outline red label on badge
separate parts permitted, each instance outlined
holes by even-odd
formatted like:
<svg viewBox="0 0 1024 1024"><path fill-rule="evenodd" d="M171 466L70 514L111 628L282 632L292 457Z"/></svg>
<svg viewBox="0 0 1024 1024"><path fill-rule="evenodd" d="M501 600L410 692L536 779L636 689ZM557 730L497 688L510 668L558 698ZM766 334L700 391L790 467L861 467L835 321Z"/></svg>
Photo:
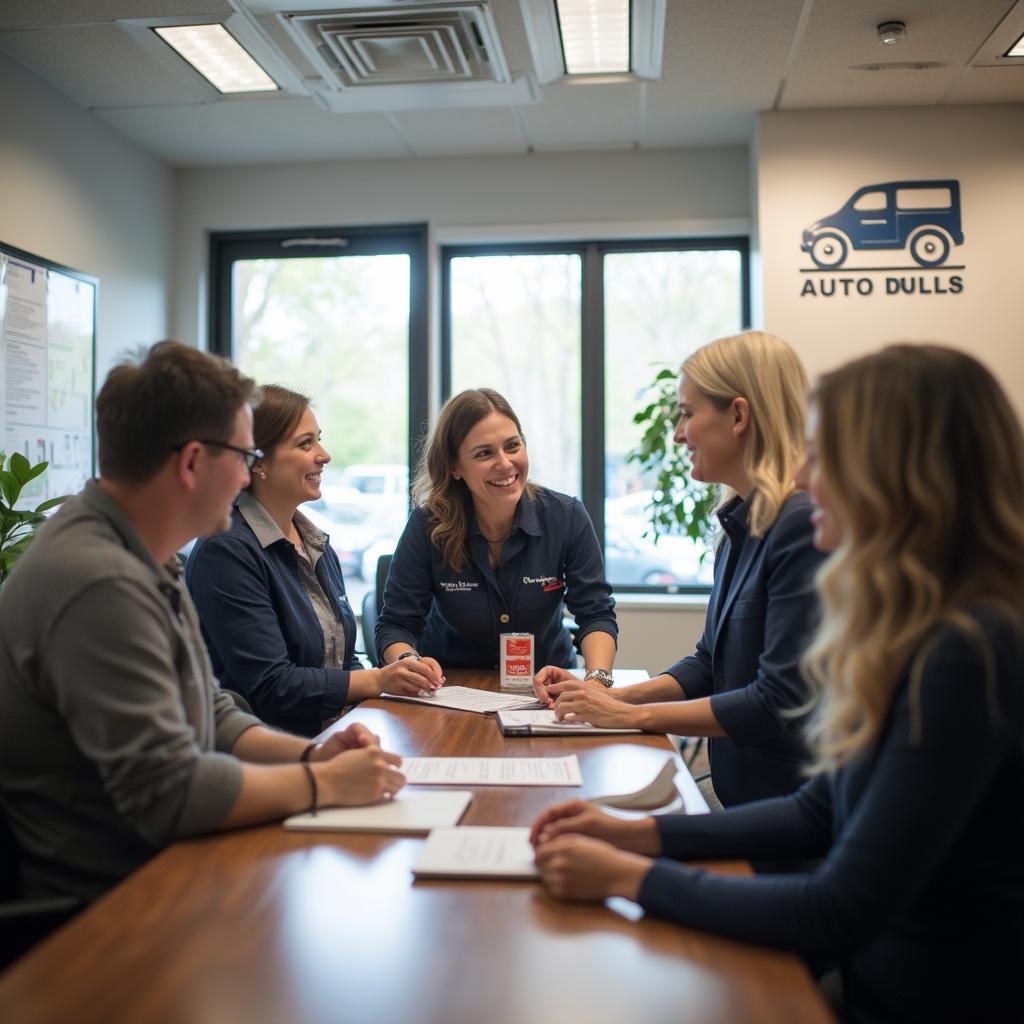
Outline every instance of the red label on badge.
<svg viewBox="0 0 1024 1024"><path fill-rule="evenodd" d="M532 673L532 659L507 658L505 662L505 674L509 676L530 676Z"/></svg>
<svg viewBox="0 0 1024 1024"><path fill-rule="evenodd" d="M528 656L532 654L532 636L527 637L510 637L506 639L506 656Z"/></svg>

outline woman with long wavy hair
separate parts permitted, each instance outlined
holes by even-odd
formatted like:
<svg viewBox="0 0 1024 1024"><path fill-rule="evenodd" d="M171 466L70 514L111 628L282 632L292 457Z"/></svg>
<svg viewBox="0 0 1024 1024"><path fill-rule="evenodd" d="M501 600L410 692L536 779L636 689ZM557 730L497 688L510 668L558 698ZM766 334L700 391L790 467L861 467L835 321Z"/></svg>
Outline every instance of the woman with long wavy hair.
<svg viewBox="0 0 1024 1024"><path fill-rule="evenodd" d="M823 556L814 548L809 499L795 487L795 476L804 456L807 377L798 356L786 342L768 333L750 331L702 346L682 364L679 389L680 416L674 440L688 448L694 479L723 486L724 495L718 510L723 539L716 553L714 580L703 633L694 652L646 683L606 690L551 667L537 674L537 696L554 703L558 717L612 727L629 727L686 736L708 736L713 786L724 806L790 793L800 785L808 754L800 727L787 713L805 701L808 693L799 672L799 657L810 634L817 605L812 580Z"/></svg>
<svg viewBox="0 0 1024 1024"><path fill-rule="evenodd" d="M813 692L808 737L815 757L809 781L794 795L703 816L617 821L578 801L545 811L532 831L542 878L551 892L564 898L597 899L618 894L638 901L651 913L736 939L800 952L817 968L840 967L847 1020L945 1020L983 1008L989 1019L1020 1019L1024 944L1024 442L1020 424L996 380L971 356L945 347L896 345L824 375L813 398L816 418L802 480L814 500L815 543L832 554L817 576L824 616L803 662ZM722 858L825 858L812 873L745 878L714 875L676 861Z"/></svg>
<svg viewBox="0 0 1024 1024"><path fill-rule="evenodd" d="M497 668L500 633L525 632L534 634L536 664L574 665L573 640L563 622L563 600L576 619L576 639L588 673L610 676L616 649L617 626L600 547L588 514L579 499L530 483L527 445L519 419L503 395L489 388L465 390L446 401L425 447L414 489L416 506L399 541L388 576L377 631L378 650L384 664L415 657L438 673L449 667Z"/></svg>

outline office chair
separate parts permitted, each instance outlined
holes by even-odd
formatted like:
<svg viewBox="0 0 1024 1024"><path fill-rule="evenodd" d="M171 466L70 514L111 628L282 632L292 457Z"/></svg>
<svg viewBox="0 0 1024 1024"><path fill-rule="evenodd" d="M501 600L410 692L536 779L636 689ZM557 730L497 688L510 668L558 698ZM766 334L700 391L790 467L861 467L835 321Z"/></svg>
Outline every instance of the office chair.
<svg viewBox="0 0 1024 1024"><path fill-rule="evenodd" d="M706 737L690 737L688 738L680 738L681 747L680 754L689 747L689 751L685 756L685 763L688 769L692 769L693 765L700 754L707 749L707 742ZM709 770L697 776L693 776L694 782L698 783L706 780L712 776Z"/></svg>
<svg viewBox="0 0 1024 1024"><path fill-rule="evenodd" d="M384 587L393 557L392 553L380 556L377 562L374 588L365 594L362 601L361 615L362 633L367 657L373 667L378 667L379 663L376 650L375 629L383 604Z"/></svg>
<svg viewBox="0 0 1024 1024"><path fill-rule="evenodd" d="M84 905L83 901L73 897L26 898L21 895L20 855L4 809L0 803L0 971L76 914Z"/></svg>

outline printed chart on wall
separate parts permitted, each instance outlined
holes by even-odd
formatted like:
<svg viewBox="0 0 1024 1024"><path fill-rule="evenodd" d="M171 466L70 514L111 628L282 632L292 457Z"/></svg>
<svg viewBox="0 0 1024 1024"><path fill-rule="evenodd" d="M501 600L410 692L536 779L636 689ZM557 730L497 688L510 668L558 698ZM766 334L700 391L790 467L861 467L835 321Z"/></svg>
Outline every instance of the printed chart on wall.
<svg viewBox="0 0 1024 1024"><path fill-rule="evenodd" d="M25 487L18 507L33 507L49 497L78 492L93 472L93 409L96 311L98 280L0 243L0 391L2 419L0 447L8 456L19 451L34 465L44 460L50 464L45 473Z"/></svg>

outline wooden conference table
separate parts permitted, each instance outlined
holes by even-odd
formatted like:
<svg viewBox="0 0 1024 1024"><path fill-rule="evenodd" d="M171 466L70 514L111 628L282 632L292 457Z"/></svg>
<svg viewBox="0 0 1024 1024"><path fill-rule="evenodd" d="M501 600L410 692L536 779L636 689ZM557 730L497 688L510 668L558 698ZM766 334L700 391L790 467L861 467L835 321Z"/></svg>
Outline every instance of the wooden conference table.
<svg viewBox="0 0 1024 1024"><path fill-rule="evenodd" d="M716 1022L813 1022L833 1019L799 960L644 918L632 904L576 905L552 900L533 882L413 881L409 870L422 840L408 837L287 832L278 824L175 843L0 977L0 1018L9 1024L44 1022L160 1024L334 1024L568 1024ZM478 787L463 824L527 826L544 807L565 798L631 790L649 781L671 750L664 736L503 739L492 717L396 702L368 701L345 717L338 727L359 720L381 735L385 747L404 755L549 756L578 753L585 785L575 789ZM495 673L450 673L449 681L495 689ZM745 871L744 865L715 865L722 870Z"/></svg>

